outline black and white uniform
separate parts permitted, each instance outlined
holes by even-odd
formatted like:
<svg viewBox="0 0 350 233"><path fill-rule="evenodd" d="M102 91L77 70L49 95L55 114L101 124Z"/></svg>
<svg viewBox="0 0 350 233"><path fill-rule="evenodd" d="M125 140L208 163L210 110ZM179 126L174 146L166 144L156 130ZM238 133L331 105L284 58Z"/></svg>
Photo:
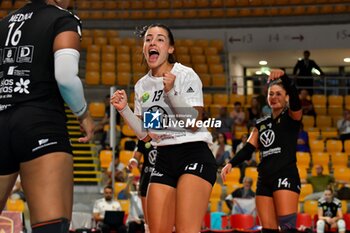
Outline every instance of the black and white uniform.
<svg viewBox="0 0 350 233"><path fill-rule="evenodd" d="M146 197L148 185L149 183L151 174L154 168L155 163L157 155L157 150L152 145L148 148L146 148L145 144L147 144L143 141L139 139L136 150L137 151L144 155L143 156L144 160L141 173L140 184L140 192L142 197Z"/></svg>
<svg viewBox="0 0 350 233"><path fill-rule="evenodd" d="M338 210L341 210L342 206L341 202L339 199L335 198L333 198L332 202L327 202L325 198L323 197L318 200L318 208L322 208L324 217L328 217L332 218L337 216Z"/></svg>
<svg viewBox="0 0 350 233"><path fill-rule="evenodd" d="M61 32L72 31L81 34L80 20L67 11L54 6L43 3L29 3L20 9L12 13L0 21L0 139L0 146L1 150L0 161L0 175L9 174L19 170L19 164L52 152L66 152L71 153L71 148L66 127L66 118L64 110L64 104L57 85L54 74L54 60L53 45L55 37Z"/></svg>
<svg viewBox="0 0 350 233"><path fill-rule="evenodd" d="M163 89L164 89L163 80L161 77L155 77L149 72L135 84L135 114L140 115L143 119L144 125L150 132L159 135L159 141L152 140L152 145L157 146L158 153L155 168L151 175L151 182L161 183L176 187L178 179L182 174L188 173L196 175L206 180L213 185L215 183L217 166L213 155L207 144L212 144L212 137L205 127L201 127L194 132L187 128L175 124L177 122L173 110L166 100ZM190 68L176 62L170 72L176 76L174 88L178 94L183 96L189 106L203 106L202 82L196 73Z"/></svg>
<svg viewBox="0 0 350 233"><path fill-rule="evenodd" d="M255 126L258 130L259 134L259 138L258 140L260 152L260 163L258 166L258 174L259 172L256 195L271 196L274 191L285 189L300 193L300 180L296 164L296 151L297 139L300 126L300 121L293 120L289 115L287 108L277 118L273 119L271 115L257 120Z"/></svg>

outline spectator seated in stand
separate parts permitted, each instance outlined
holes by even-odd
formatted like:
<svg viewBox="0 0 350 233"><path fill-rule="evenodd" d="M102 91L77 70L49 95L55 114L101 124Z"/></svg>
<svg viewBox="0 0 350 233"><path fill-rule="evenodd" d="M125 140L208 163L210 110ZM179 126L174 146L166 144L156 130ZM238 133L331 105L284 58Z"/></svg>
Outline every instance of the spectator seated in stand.
<svg viewBox="0 0 350 233"><path fill-rule="evenodd" d="M297 142L297 151L300 152L310 152L309 141L308 133L304 130L303 125L301 122Z"/></svg>
<svg viewBox="0 0 350 233"><path fill-rule="evenodd" d="M334 228L337 228L339 233L345 233L346 229L346 225L344 220L343 219L343 215L341 205L342 205L340 200L334 197L334 192L332 188L328 187L324 192L323 197L318 200L318 220L316 226L317 233L323 233L328 230L328 231Z"/></svg>

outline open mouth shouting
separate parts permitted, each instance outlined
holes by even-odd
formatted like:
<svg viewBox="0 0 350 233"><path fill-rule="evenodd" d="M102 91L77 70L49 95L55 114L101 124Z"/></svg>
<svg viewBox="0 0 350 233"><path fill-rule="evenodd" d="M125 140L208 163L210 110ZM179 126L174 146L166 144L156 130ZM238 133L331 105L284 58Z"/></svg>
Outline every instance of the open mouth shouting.
<svg viewBox="0 0 350 233"><path fill-rule="evenodd" d="M148 53L149 53L149 62L156 62L159 56L159 52L155 49L150 49Z"/></svg>

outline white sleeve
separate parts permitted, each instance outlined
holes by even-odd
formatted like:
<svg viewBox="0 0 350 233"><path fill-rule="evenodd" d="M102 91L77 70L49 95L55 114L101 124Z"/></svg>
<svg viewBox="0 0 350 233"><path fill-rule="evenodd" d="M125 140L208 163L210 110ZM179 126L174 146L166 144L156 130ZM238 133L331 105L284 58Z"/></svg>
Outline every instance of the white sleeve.
<svg viewBox="0 0 350 233"><path fill-rule="evenodd" d="M203 106L203 98L202 83L198 75L192 70L185 77L181 86L181 95L185 98L187 103L192 106Z"/></svg>
<svg viewBox="0 0 350 233"><path fill-rule="evenodd" d="M140 96L139 95L140 91L137 84L136 86L135 84L135 88L134 92L135 90L134 109L134 114L137 116L141 116L142 114L141 103Z"/></svg>
<svg viewBox="0 0 350 233"><path fill-rule="evenodd" d="M80 55L78 51L74 49L62 49L55 52L54 57L55 76L61 95L63 99L67 104L75 115L79 117L83 115L87 109L87 104L84 95L82 83L78 76L79 66L79 61Z"/></svg>

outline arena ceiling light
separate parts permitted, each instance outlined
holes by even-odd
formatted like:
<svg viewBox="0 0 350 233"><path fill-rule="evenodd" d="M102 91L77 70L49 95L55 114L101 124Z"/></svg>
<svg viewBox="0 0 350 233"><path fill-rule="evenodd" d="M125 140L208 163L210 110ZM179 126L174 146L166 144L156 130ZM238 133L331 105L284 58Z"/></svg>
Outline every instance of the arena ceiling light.
<svg viewBox="0 0 350 233"><path fill-rule="evenodd" d="M259 65L262 65L263 66L268 64L268 62L264 60L260 60L262 61L259 61Z"/></svg>
<svg viewBox="0 0 350 233"><path fill-rule="evenodd" d="M350 63L350 57L346 57L345 59L344 57L344 62L349 63Z"/></svg>

